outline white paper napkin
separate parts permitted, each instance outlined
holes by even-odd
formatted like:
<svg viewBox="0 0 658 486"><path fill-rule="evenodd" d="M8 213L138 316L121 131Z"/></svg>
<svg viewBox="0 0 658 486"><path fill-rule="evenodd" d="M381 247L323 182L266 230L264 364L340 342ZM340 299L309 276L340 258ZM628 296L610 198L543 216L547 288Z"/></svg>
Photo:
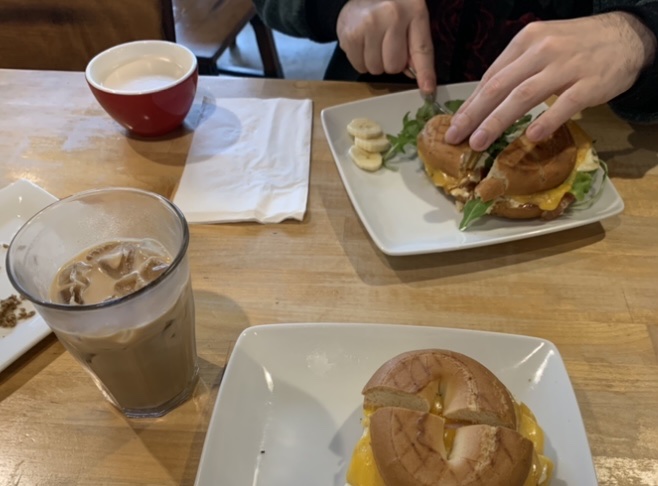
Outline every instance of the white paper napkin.
<svg viewBox="0 0 658 486"><path fill-rule="evenodd" d="M211 99L205 98L201 119L195 130L182 177L172 201L183 211L189 223L213 223L247 221L257 221L263 223L276 223L288 218L302 220L305 213L308 194L312 113L312 100L236 98Z"/></svg>

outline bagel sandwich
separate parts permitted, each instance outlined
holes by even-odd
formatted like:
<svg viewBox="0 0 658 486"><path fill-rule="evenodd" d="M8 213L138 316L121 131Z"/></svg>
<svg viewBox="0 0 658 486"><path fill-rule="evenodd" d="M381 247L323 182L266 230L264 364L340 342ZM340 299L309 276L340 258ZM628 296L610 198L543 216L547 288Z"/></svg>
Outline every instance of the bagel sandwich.
<svg viewBox="0 0 658 486"><path fill-rule="evenodd" d="M606 168L595 153L592 139L573 121L566 122L548 138L538 143L531 142L525 135L525 128L531 123L529 115L512 126L484 153L472 151L467 141L457 145L446 144L443 137L450 125L451 115L436 115L428 121L418 135L417 140L418 157L422 161L425 171L435 185L455 200L464 213L460 228L465 229L474 221L485 215L494 215L511 219L527 219L538 218L549 220L559 217L575 203L584 203L593 199L592 188L598 172L605 178Z"/></svg>
<svg viewBox="0 0 658 486"><path fill-rule="evenodd" d="M474 359L456 352L437 349L426 349L402 353L383 364L363 387L363 433L355 447L347 474L347 486L545 486L549 484L554 464L543 453L544 433L529 408L515 400L507 388L490 370Z"/></svg>

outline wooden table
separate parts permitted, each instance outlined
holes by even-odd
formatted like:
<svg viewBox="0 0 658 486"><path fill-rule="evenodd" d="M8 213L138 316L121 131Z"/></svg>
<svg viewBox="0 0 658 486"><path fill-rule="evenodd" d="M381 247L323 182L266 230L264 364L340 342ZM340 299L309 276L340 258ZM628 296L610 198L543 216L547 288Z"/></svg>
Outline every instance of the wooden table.
<svg viewBox="0 0 658 486"><path fill-rule="evenodd" d="M574 386L584 420L599 477L602 485L658 485L658 168L656 128L631 126L615 117L606 106L585 111L581 122L594 138L627 207L621 216L562 233L479 249L412 257L388 257L377 251L353 209L340 180L318 118L324 107L386 93L388 89L364 84L211 78L201 77L199 95L311 98L314 102L310 197L305 221L276 224L192 225L190 255L197 310L197 335L202 379L195 397L163 419L142 421L126 420L103 399L86 374L51 334L0 374L0 484L62 485L77 484L193 484L215 396L232 346L242 330L256 324L291 322L367 322L441 326L519 333L549 339L559 347ZM0 188L20 178L29 179L60 198L90 188L113 185L135 186L170 196L182 172L193 133L186 129L157 142L129 138L96 104L79 73L0 71Z"/></svg>

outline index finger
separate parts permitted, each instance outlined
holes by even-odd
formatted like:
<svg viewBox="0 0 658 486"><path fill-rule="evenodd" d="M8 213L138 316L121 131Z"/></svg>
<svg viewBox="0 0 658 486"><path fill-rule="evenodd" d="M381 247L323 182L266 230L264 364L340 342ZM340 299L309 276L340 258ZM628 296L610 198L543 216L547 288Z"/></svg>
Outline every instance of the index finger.
<svg viewBox="0 0 658 486"><path fill-rule="evenodd" d="M436 75L434 65L434 52L428 16L415 17L410 23L408 32L410 63L414 68L416 75L419 88L423 93L434 93L436 86Z"/></svg>
<svg viewBox="0 0 658 486"><path fill-rule="evenodd" d="M515 61L523 54L523 50L519 48L514 39L505 47L503 51L488 68L472 93L458 109L457 113L463 113L480 94L488 83L497 75ZM500 99L496 102L500 102L504 96ZM513 88L508 88L508 92L505 95Z"/></svg>

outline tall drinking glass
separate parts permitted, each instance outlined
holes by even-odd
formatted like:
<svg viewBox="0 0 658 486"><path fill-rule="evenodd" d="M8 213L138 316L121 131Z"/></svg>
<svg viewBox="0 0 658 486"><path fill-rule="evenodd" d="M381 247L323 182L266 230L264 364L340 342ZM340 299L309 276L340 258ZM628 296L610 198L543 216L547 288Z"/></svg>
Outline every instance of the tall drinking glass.
<svg viewBox="0 0 658 486"><path fill-rule="evenodd" d="M30 300L64 346L89 374L104 396L128 417L153 417L162 416L189 398L197 381L198 373L195 334L194 305L187 254L189 235L187 223L179 209L166 199L150 192L127 188L109 188L84 192L58 201L39 212L22 227L11 242L6 259L8 276L16 290ZM83 295L93 278L109 279L108 275L119 280L108 280L116 295L103 296L101 302L87 301ZM76 265L70 263L77 257L83 262Z"/></svg>

